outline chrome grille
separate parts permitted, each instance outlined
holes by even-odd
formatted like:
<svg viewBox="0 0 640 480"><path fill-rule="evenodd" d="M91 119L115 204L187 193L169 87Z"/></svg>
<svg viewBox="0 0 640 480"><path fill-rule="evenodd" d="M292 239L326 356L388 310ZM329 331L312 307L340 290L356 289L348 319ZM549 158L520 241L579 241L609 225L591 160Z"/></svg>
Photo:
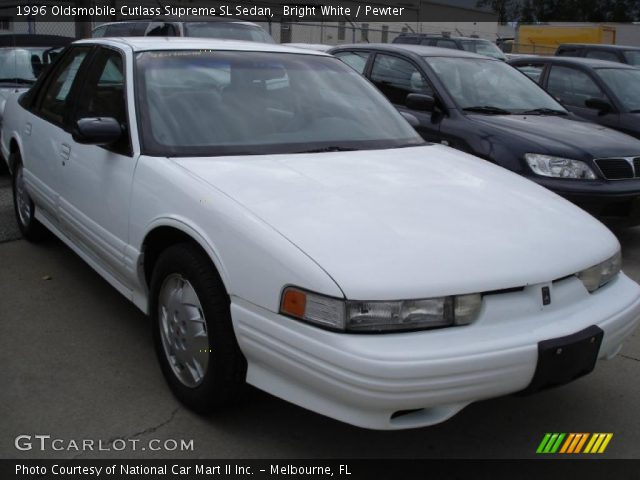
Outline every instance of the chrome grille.
<svg viewBox="0 0 640 480"><path fill-rule="evenodd" d="M605 178L611 180L620 180L625 179L640 178L640 157L632 158L618 158L596 159L595 162L598 167Z"/></svg>

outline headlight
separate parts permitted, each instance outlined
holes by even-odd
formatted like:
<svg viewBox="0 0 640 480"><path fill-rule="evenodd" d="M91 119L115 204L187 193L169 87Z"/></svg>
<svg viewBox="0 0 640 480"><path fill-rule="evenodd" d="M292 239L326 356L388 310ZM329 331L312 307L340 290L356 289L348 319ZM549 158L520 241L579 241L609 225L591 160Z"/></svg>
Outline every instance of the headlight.
<svg viewBox="0 0 640 480"><path fill-rule="evenodd" d="M593 292L611 280L616 275L620 272L622 262L620 250L617 253L608 259L601 263L592 267L577 273L577 277L582 281L585 287L589 292Z"/></svg>
<svg viewBox="0 0 640 480"><path fill-rule="evenodd" d="M474 294L413 300L391 301L359 301L338 299L306 291L293 287L286 287L282 295L280 313L320 326L334 330L355 332L400 331L467 325L473 322L479 313L482 303L481 294Z"/></svg>
<svg viewBox="0 0 640 480"><path fill-rule="evenodd" d="M597 178L592 169L585 163L581 161L539 154L528 153L523 156L533 172L541 176L572 179L578 179L593 180Z"/></svg>

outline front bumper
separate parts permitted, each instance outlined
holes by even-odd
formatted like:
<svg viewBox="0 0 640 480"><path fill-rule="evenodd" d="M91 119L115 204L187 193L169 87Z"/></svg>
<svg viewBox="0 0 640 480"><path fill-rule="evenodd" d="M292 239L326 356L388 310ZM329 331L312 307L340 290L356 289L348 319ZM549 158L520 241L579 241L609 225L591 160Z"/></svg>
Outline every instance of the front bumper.
<svg viewBox="0 0 640 480"><path fill-rule="evenodd" d="M618 352L624 339L633 332L640 318L640 286L622 274L591 295L575 276L545 285L552 289L552 304L542 307L540 295L541 285L529 286L520 291L484 296L480 318L471 326L418 332L389 334L342 334L322 330L268 311L236 297L232 298L232 318L238 342L248 362L247 382L274 395L321 414L361 427L376 429L397 429L427 426L444 421L472 402L521 391L530 384L537 366L538 342L572 334L595 324L605 332L598 358L610 358Z"/></svg>

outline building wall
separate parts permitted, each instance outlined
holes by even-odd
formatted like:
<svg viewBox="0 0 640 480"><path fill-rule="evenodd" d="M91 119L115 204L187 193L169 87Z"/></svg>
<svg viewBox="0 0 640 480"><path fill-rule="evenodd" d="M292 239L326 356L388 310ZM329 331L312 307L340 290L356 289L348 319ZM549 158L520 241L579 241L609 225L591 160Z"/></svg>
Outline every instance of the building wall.
<svg viewBox="0 0 640 480"><path fill-rule="evenodd" d="M614 23L610 24L606 24L616 28L616 44L621 45L636 46L640 46L640 24L627 24Z"/></svg>

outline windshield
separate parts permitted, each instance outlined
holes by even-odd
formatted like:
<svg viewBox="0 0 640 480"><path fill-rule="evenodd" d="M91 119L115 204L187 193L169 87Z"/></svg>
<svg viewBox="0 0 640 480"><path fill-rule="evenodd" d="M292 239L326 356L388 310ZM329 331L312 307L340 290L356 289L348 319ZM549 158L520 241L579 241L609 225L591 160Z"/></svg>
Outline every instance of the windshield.
<svg viewBox="0 0 640 480"><path fill-rule="evenodd" d="M472 109L485 108L488 113L527 113L537 110L543 111L547 110L562 113L567 113L565 109L548 94L518 70L505 63L492 60L469 58L427 57L425 59L445 86L460 109Z"/></svg>
<svg viewBox="0 0 640 480"><path fill-rule="evenodd" d="M464 50L498 59L503 60L507 60L504 54L497 46L490 42L485 40L462 40L461 43Z"/></svg>
<svg viewBox="0 0 640 480"><path fill-rule="evenodd" d="M625 108L631 111L640 111L640 70L628 68L629 69L597 69L598 74L615 95Z"/></svg>
<svg viewBox="0 0 640 480"><path fill-rule="evenodd" d="M185 36L190 37L195 37L225 39L269 43L276 43L273 39L267 32L257 25L227 22L188 22L184 24Z"/></svg>
<svg viewBox="0 0 640 480"><path fill-rule="evenodd" d="M45 63L45 59L43 59L43 53L49 48L45 47L37 48L12 48L0 49L0 81L5 82L33 83L41 71Z"/></svg>
<svg viewBox="0 0 640 480"><path fill-rule="evenodd" d="M638 50L629 50L631 51L626 51L625 50L624 55L628 64L634 65L636 66L640 66L640 51Z"/></svg>
<svg viewBox="0 0 640 480"><path fill-rule="evenodd" d="M381 93L354 70L334 57L298 54L262 52L154 51L137 54L137 79L140 95L141 124L145 152L156 155L179 156L236 155L389 148L420 145L425 143Z"/></svg>

